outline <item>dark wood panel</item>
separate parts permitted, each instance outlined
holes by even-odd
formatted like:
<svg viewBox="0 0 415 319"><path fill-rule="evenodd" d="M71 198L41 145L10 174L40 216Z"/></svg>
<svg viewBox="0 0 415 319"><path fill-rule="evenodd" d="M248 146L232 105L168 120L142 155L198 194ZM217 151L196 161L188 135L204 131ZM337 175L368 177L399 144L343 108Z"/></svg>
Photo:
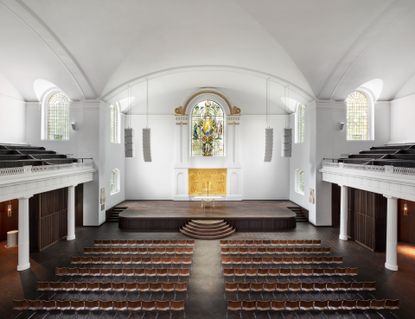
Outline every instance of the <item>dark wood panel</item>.
<svg viewBox="0 0 415 319"><path fill-rule="evenodd" d="M128 231L153 232L177 232L179 228L189 221L189 218L185 217L170 218L132 217L124 217L120 216L119 221L119 225L120 229ZM296 227L295 217L267 218L242 218L226 218L227 221L239 231L244 232L271 232L292 229ZM213 220L218 218L209 218Z"/></svg>
<svg viewBox="0 0 415 319"><path fill-rule="evenodd" d="M30 221L30 245L32 251L39 251L55 243L66 236L67 230L67 188L65 188L34 195L29 201Z"/></svg>
<svg viewBox="0 0 415 319"><path fill-rule="evenodd" d="M399 200L398 205L398 219L399 223L398 230L398 235L399 241L415 244L415 202L403 200Z"/></svg>
<svg viewBox="0 0 415 319"><path fill-rule="evenodd" d="M349 189L349 234L351 239L368 248L375 251L384 251L386 243L386 218L387 202L386 198L379 194L364 191L356 189Z"/></svg>
<svg viewBox="0 0 415 319"><path fill-rule="evenodd" d="M83 226L83 184L80 184L75 187L75 225L78 226Z"/></svg>
<svg viewBox="0 0 415 319"><path fill-rule="evenodd" d="M7 238L7 232L13 230L17 230L18 228L18 200L11 200L9 201L1 202L0 205L0 240L6 240ZM10 212L9 210L10 207Z"/></svg>
<svg viewBox="0 0 415 319"><path fill-rule="evenodd" d="M332 201L331 207L332 215L332 226L335 227L339 227L340 225L340 186L337 186L339 185L333 183L332 186L332 197L331 195Z"/></svg>

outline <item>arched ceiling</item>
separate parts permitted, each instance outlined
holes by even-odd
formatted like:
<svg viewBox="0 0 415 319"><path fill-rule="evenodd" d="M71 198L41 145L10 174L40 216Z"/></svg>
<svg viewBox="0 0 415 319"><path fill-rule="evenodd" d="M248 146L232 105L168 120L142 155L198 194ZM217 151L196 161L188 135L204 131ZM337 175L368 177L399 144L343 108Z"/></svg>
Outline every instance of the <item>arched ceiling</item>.
<svg viewBox="0 0 415 319"><path fill-rule="evenodd" d="M122 0L0 0L0 71L26 100L37 100L32 83L39 78L48 80L64 90L73 99L98 98L107 95L129 81L145 76L155 76L163 71L186 72L189 67L201 71L192 75L196 78L206 77L208 68L243 68L282 79L317 98L341 100L351 91L365 82L377 78L384 80L384 90L379 98L388 100L415 92L415 41L412 40L415 28L415 0L256 0L214 0L210 1L192 0ZM196 88L200 80L192 84L186 78L181 85L175 82L173 86L188 90ZM230 90L239 90L229 75L229 83L221 83ZM259 76L252 87L263 88L264 79Z"/></svg>

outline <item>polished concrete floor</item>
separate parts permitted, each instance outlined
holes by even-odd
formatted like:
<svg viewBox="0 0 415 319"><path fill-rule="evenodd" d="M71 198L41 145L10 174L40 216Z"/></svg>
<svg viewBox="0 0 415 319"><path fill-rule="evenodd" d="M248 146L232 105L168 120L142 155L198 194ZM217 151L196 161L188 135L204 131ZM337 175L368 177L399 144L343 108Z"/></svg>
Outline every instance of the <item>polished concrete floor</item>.
<svg viewBox="0 0 415 319"><path fill-rule="evenodd" d="M400 270L396 272L387 271L384 267L384 254L372 252L353 242L338 241L338 229L326 227L317 228L307 223L298 223L296 229L291 231L274 233L237 233L229 239L252 238L281 239L322 239L322 245L331 247L335 255L344 256L344 266L360 266L358 280L372 280L377 282L377 290L375 294L376 298L396 298L401 300L401 310L395 312L395 316L401 318L415 318L415 306L413 300L415 293L415 248L407 245L399 247L399 262ZM180 239L185 237L179 233L133 233L120 231L117 224L108 223L98 227L83 227L76 230L77 239L69 242L62 241L40 253L31 254L31 269L20 273L16 271L17 249L5 249L3 244L0 250L0 286L2 290L0 304L0 318L13 318L18 314L12 310L12 299L37 298L36 287L37 280L52 280L54 276L54 267L59 266L68 266L71 256L83 254L83 247L92 245L94 239L122 238L127 239ZM194 319L215 318L226 318L226 307L224 297L224 284L220 259L220 249L218 241L196 240L186 308L186 318ZM331 318L357 318L346 314L337 313L327 316ZM298 318L298 314L285 314L285 318ZM322 314L316 314L313 318L319 318ZM239 313L230 317L239 317ZM382 318L375 313L374 317ZM273 315L273 318L281 316Z"/></svg>

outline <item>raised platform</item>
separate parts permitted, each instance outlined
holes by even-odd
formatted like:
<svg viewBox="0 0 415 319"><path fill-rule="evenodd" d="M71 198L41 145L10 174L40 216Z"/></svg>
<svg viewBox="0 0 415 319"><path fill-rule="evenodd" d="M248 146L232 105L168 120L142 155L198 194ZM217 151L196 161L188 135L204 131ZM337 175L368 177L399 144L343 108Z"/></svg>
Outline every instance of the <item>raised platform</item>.
<svg viewBox="0 0 415 319"><path fill-rule="evenodd" d="M288 207L296 205L288 201L218 201L213 205L203 209L200 202L194 201L125 201L119 205L129 207L119 215L119 228L126 231L153 232L176 232L182 226L191 219L204 219L208 220L225 219L231 225L236 228L238 232L269 232L287 230L292 229L296 227L295 213L291 211Z"/></svg>

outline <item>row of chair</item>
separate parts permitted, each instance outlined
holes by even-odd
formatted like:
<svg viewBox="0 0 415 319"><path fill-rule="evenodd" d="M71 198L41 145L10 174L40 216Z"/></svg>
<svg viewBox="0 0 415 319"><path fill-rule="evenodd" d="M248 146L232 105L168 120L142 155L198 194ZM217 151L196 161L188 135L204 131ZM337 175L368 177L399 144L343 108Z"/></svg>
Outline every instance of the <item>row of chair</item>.
<svg viewBox="0 0 415 319"><path fill-rule="evenodd" d="M14 310L24 311L28 310L33 311L128 311L132 312L143 311L184 311L185 304L184 300L158 300L154 301L142 300L112 301L92 300L26 300L14 300Z"/></svg>
<svg viewBox="0 0 415 319"><path fill-rule="evenodd" d="M221 247L221 253L225 255L230 254L254 255L267 254L330 254L330 247L261 247L257 247Z"/></svg>
<svg viewBox="0 0 415 319"><path fill-rule="evenodd" d="M231 300L227 302L227 307L228 311L340 311L363 310L382 310L386 309L391 310L399 309L399 300L381 299L380 300L374 299L372 300L327 300L317 301L297 300L279 301L275 300L271 301L264 301L260 300L256 301L252 300L237 301Z"/></svg>
<svg viewBox="0 0 415 319"><path fill-rule="evenodd" d="M225 292L338 292L361 291L376 291L376 282L268 282L270 283L264 282L225 282Z"/></svg>
<svg viewBox="0 0 415 319"><path fill-rule="evenodd" d="M192 258L186 256L164 257L125 257L127 256L119 257L93 256L78 256L76 257L72 257L71 262L73 264L135 264L154 265L158 264L171 265L192 265Z"/></svg>
<svg viewBox="0 0 415 319"><path fill-rule="evenodd" d="M288 257L284 256L270 257L232 257L222 256L222 264L226 265L230 264L239 265L266 265L273 264L277 265L282 264L343 264L343 258L335 256L300 256Z"/></svg>
<svg viewBox="0 0 415 319"><path fill-rule="evenodd" d="M193 254L193 247L87 247L83 249L85 254L129 254L133 255L138 254L163 255L167 254L176 255L188 255Z"/></svg>
<svg viewBox="0 0 415 319"><path fill-rule="evenodd" d="M138 283L134 282L38 282L37 287L38 291L74 292L187 292L187 282L142 282Z"/></svg>
<svg viewBox="0 0 415 319"><path fill-rule="evenodd" d="M95 240L94 243L95 246L171 246L180 247L178 246L193 247L194 245L194 240L122 240L118 239L116 240Z"/></svg>
<svg viewBox="0 0 415 319"><path fill-rule="evenodd" d="M296 276L300 277L303 276L305 277L310 276L356 276L358 273L358 268L346 268L267 268L224 268L224 277L261 277Z"/></svg>
<svg viewBox="0 0 415 319"><path fill-rule="evenodd" d="M246 246L255 246L259 245L276 246L317 246L321 245L321 240L268 240L258 239L252 240L221 240L219 244L223 247Z"/></svg>
<svg viewBox="0 0 415 319"><path fill-rule="evenodd" d="M61 267L56 267L56 275L59 276L111 276L144 277L190 277L190 269L188 268L123 268L83 268Z"/></svg>

